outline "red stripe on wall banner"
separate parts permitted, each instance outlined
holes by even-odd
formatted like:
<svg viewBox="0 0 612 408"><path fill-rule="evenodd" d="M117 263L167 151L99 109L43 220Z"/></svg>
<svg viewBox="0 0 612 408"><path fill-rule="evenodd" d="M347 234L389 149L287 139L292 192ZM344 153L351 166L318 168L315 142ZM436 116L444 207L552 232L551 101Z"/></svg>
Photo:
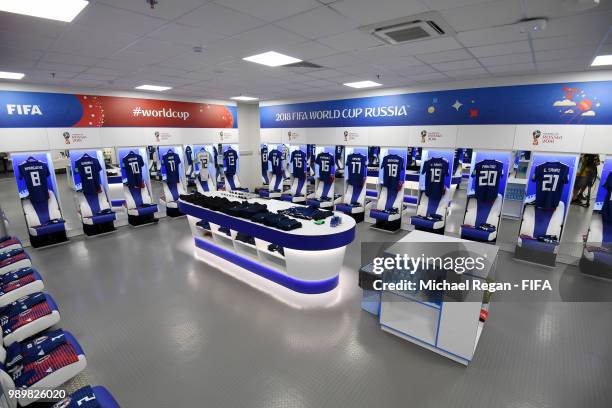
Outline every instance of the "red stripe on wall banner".
<svg viewBox="0 0 612 408"><path fill-rule="evenodd" d="M76 95L83 108L83 116L73 127L164 127L187 128L237 128L236 107L212 104L148 99L87 95Z"/></svg>

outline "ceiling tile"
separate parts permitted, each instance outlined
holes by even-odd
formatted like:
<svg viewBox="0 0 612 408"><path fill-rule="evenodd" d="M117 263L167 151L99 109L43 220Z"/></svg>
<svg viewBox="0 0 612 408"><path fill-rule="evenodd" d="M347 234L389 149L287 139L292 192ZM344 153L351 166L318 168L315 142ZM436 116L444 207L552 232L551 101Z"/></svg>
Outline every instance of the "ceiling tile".
<svg viewBox="0 0 612 408"><path fill-rule="evenodd" d="M536 64L538 71L545 72L563 72L580 71L584 71L589 68L590 61L570 59L565 60L543 61Z"/></svg>
<svg viewBox="0 0 612 408"><path fill-rule="evenodd" d="M535 63L520 63L518 64L502 65L489 67L486 69L490 72L495 74L504 73L517 73L530 72L535 70Z"/></svg>
<svg viewBox="0 0 612 408"><path fill-rule="evenodd" d="M456 50L451 50L442 52L427 54L419 55L415 56L420 60L428 64L444 62L461 60L468 59L473 56L464 49L458 49Z"/></svg>
<svg viewBox="0 0 612 408"><path fill-rule="evenodd" d="M484 3L492 1L493 0L420 0L427 6L432 10L442 10L460 7Z"/></svg>
<svg viewBox="0 0 612 408"><path fill-rule="evenodd" d="M402 75L403 76L407 76L409 77L416 74L421 74L432 73L436 72L433 68L427 65L423 65L421 66L414 66L408 67L398 70L394 70L394 72L396 72Z"/></svg>
<svg viewBox="0 0 612 408"><path fill-rule="evenodd" d="M8 60L18 58L16 59L36 60L40 59L44 54L42 51L34 50L30 50L21 48L5 47L0 46L0 66L4 61Z"/></svg>
<svg viewBox="0 0 612 408"><path fill-rule="evenodd" d="M458 32L497 26L514 23L522 18L521 5L521 0L504 0L500 1L490 2L468 6L444 10L440 12L443 18Z"/></svg>
<svg viewBox="0 0 612 408"><path fill-rule="evenodd" d="M445 72L446 75L455 78L484 78L489 76L488 71L481 67L477 68L473 68L461 70L457 70Z"/></svg>
<svg viewBox="0 0 612 408"><path fill-rule="evenodd" d="M519 54L511 54L498 56L486 57L479 59L482 64L487 67L511 64L526 63L533 63L533 57L532 53L523 53Z"/></svg>
<svg viewBox="0 0 612 408"><path fill-rule="evenodd" d="M459 49L463 48L461 44L453 37L444 37L434 39L415 42L402 45L389 45L370 48L354 53L361 57L370 60L383 57L395 57L408 56L420 54L433 53L443 51Z"/></svg>
<svg viewBox="0 0 612 408"><path fill-rule="evenodd" d="M208 2L210 0L181 0L161 1L156 4L155 8L151 8L144 0L98 0L97 3L103 3L121 9L133 11L142 14L146 14L152 17L155 17L170 20L177 18Z"/></svg>
<svg viewBox="0 0 612 408"><path fill-rule="evenodd" d="M14 58L0 58L0 70L4 71L19 72L23 72L28 69L35 68L36 64L37 64L36 60L31 59L12 57Z"/></svg>
<svg viewBox="0 0 612 408"><path fill-rule="evenodd" d="M83 73L89 74L112 75L116 76L115 77L127 74L128 73L132 71L130 70L124 70L105 68L93 67L88 69Z"/></svg>
<svg viewBox="0 0 612 408"><path fill-rule="evenodd" d="M437 81L444 80L449 80L448 76L445 75L441 73L435 72L431 73L425 74L412 75L407 77L410 79L419 82Z"/></svg>
<svg viewBox="0 0 612 408"><path fill-rule="evenodd" d="M309 86L320 87L325 87L330 85L334 82L332 82L325 80L319 79L317 80L305 81L304 84Z"/></svg>
<svg viewBox="0 0 612 408"><path fill-rule="evenodd" d="M58 21L33 17L11 13L4 12L0 12L0 26L3 31L10 32L16 35L31 36L35 37L38 36L51 38L55 38L59 37L66 27L66 23Z"/></svg>
<svg viewBox="0 0 612 408"><path fill-rule="evenodd" d="M405 57L390 57L380 58L375 61L374 65L387 67L390 69L396 68L398 69L407 67L418 66L422 66L424 65L421 61L416 58L411 56Z"/></svg>
<svg viewBox="0 0 612 408"><path fill-rule="evenodd" d="M323 69L321 70L313 71L308 73L307 76L319 79L333 78L336 77L346 75L346 74L341 72L334 69Z"/></svg>
<svg viewBox="0 0 612 408"><path fill-rule="evenodd" d="M36 69L55 71L72 72L77 73L85 71L89 67L73 64L69 64L53 63L41 61L36 65Z"/></svg>
<svg viewBox="0 0 612 408"><path fill-rule="evenodd" d="M117 57L121 58L122 55L132 53L139 53L145 55L161 58L167 58L189 52L192 52L192 48L184 45L179 45L169 42L156 40L148 38L143 38L136 41L115 55Z"/></svg>
<svg viewBox="0 0 612 408"><path fill-rule="evenodd" d="M335 68L353 65L363 64L363 61L349 54L345 53L341 53L317 59L313 59L311 62L315 63L324 67L328 67Z"/></svg>
<svg viewBox="0 0 612 408"><path fill-rule="evenodd" d="M65 53L51 52L47 52L41 59L42 61L58 63L69 64L86 65L84 66L94 65L101 60L99 59L101 58L86 56L69 54Z"/></svg>
<svg viewBox="0 0 612 408"><path fill-rule="evenodd" d="M45 81L51 84L58 80L75 78L74 77L79 74L71 72L65 72L53 70L53 71L48 70L32 69L25 70L26 76L24 80L28 81L33 80L40 80ZM54 78L52 74L56 75Z"/></svg>
<svg viewBox="0 0 612 408"><path fill-rule="evenodd" d="M308 11L276 22L277 25L311 39L315 39L323 37L327 37L357 28L360 24L345 17L333 9L328 7L319 7Z"/></svg>
<svg viewBox="0 0 612 408"><path fill-rule="evenodd" d="M557 50L539 51L535 53L536 63L539 62L555 60L572 59L582 59L586 61L590 62L594 55L595 47L586 47L582 48L563 49ZM605 50L599 49L604 53L605 53Z"/></svg>
<svg viewBox="0 0 612 408"><path fill-rule="evenodd" d="M118 77L120 75L109 75L84 73L80 73L73 78L76 80L92 80L101 81L105 80L107 81L112 80Z"/></svg>
<svg viewBox="0 0 612 408"><path fill-rule="evenodd" d="M533 47L536 52L541 51L559 49L580 47L586 45L597 45L600 41L591 37L593 36L575 36L570 35L566 36L563 36L547 38L537 38L532 41Z"/></svg>
<svg viewBox="0 0 612 408"><path fill-rule="evenodd" d="M321 38L318 41L339 51L350 51L382 45L383 42L372 36L356 29L329 37Z"/></svg>
<svg viewBox="0 0 612 408"><path fill-rule="evenodd" d="M174 21L173 22L202 29L207 31L224 35L232 35L252 29L265 24L265 21L223 6L213 3L209 3Z"/></svg>
<svg viewBox="0 0 612 408"><path fill-rule="evenodd" d="M191 79L204 81L212 79L215 77L215 74L207 71L195 71L191 72L188 72L181 75L181 77Z"/></svg>
<svg viewBox="0 0 612 408"><path fill-rule="evenodd" d="M519 53L532 52L528 41L520 41L518 42L500 44L477 47L469 48L469 51L477 58L501 55Z"/></svg>
<svg viewBox="0 0 612 408"><path fill-rule="evenodd" d="M542 38L575 34L579 34L585 32L591 33L601 38L607 31L612 20L612 10L602 11L594 8L590 13L551 19L548 21L546 29L541 32L531 34L535 38Z"/></svg>
<svg viewBox="0 0 612 408"><path fill-rule="evenodd" d="M113 57L123 61L129 62L143 66L160 63L168 59L170 57L160 53L159 55L151 53L139 52L126 50L113 55Z"/></svg>
<svg viewBox="0 0 612 408"><path fill-rule="evenodd" d="M18 33L2 30L3 27L0 24L0 46L4 46L18 48L23 48L39 50L47 50L54 44L55 40L54 38L35 35L23 35Z"/></svg>
<svg viewBox="0 0 612 408"><path fill-rule="evenodd" d="M514 42L522 40L527 40L528 38L527 34L518 32L514 27L508 26L501 26L495 27L459 32L456 37L465 47L474 47L486 45L510 42Z"/></svg>
<svg viewBox="0 0 612 408"><path fill-rule="evenodd" d="M440 71L444 71L459 70L479 67L481 66L478 61L472 58L472 59L458 61L446 62L442 63L432 64L432 67Z"/></svg>
<svg viewBox="0 0 612 408"><path fill-rule="evenodd" d="M96 30L114 33L122 33L140 36L145 34L159 27L166 22L164 20L133 12L112 7L96 2L89 5L83 11L70 25L85 27L89 30ZM83 40L89 40L89 38L83 38Z"/></svg>
<svg viewBox="0 0 612 408"><path fill-rule="evenodd" d="M225 6L267 21L273 21L285 18L314 8L321 4L314 0L259 0L255 1L251 0L215 0L215 3Z"/></svg>
<svg viewBox="0 0 612 408"><path fill-rule="evenodd" d="M225 35L220 34L207 31L198 28L172 23L163 26L160 28L148 34L147 37L164 41L168 41L180 44L187 44L193 46L198 45L203 46L226 37Z"/></svg>
<svg viewBox="0 0 612 408"><path fill-rule="evenodd" d="M279 47L278 51L295 57L304 60L310 60L316 58L320 58L338 53L338 51L334 49L322 44L315 41L308 41L286 47Z"/></svg>
<svg viewBox="0 0 612 408"><path fill-rule="evenodd" d="M100 31L96 30L92 31L81 26L72 25L67 30L62 37L61 41L56 42L51 50L64 53L71 54L95 57L107 57L120 50L137 40L137 36L130 34L125 34L113 31Z"/></svg>
<svg viewBox="0 0 612 408"><path fill-rule="evenodd" d="M95 67L113 69L127 71L137 70L141 67L139 64L132 62L113 59L103 59L94 65L97 66Z"/></svg>
<svg viewBox="0 0 612 408"><path fill-rule="evenodd" d="M363 25L381 22L401 17L405 17L424 12L428 10L426 6L417 1L399 0L344 0L336 3L332 3L330 6L351 19Z"/></svg>

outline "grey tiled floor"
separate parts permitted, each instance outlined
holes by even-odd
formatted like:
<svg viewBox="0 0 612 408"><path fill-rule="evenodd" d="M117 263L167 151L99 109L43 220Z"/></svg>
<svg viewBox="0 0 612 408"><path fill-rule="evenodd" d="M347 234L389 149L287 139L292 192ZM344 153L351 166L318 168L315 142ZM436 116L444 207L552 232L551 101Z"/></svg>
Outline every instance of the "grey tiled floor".
<svg viewBox="0 0 612 408"><path fill-rule="evenodd" d="M90 239L75 239L68 245L31 252L33 261L45 277L47 290L57 299L62 316L62 326L74 333L88 354L89 372L94 382L107 386L123 407L297 407L320 408L331 407L440 407L609 408L612 404L612 304L578 303L494 303L473 363L467 368L379 330L375 317L361 311L357 275L361 241L389 241L399 237L373 231L363 224L358 227L357 241L349 245L341 278L342 300L328 309L296 310L195 259L186 220L165 220L156 225L137 229L123 228L111 235ZM512 262L510 254L502 252L498 273L507 278L548 277L556 281L568 279L585 290L612 290L612 283L584 278L572 265L550 270Z"/></svg>

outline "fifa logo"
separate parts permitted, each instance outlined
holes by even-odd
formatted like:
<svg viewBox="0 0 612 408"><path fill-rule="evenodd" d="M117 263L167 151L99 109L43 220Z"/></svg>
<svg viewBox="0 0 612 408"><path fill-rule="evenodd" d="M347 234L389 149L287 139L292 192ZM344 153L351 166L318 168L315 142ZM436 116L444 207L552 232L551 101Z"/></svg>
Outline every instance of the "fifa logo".
<svg viewBox="0 0 612 408"><path fill-rule="evenodd" d="M155 131L154 135L155 137L155 141L159 143L160 141L160 133L159 131Z"/></svg>
<svg viewBox="0 0 612 408"><path fill-rule="evenodd" d="M421 143L426 143L427 132L426 130L422 130L421 133Z"/></svg>
<svg viewBox="0 0 612 408"><path fill-rule="evenodd" d="M219 137L222 142L224 139L224 132L222 131L219 132Z"/></svg>
<svg viewBox="0 0 612 408"><path fill-rule="evenodd" d="M347 140L348 142L349 132L345 130L343 134L344 135L344 139L345 143Z"/></svg>
<svg viewBox="0 0 612 408"><path fill-rule="evenodd" d="M532 137L533 139L532 144L534 145L538 145L539 143L539 139L541 136L541 132L540 130L536 130L532 132Z"/></svg>
<svg viewBox="0 0 612 408"><path fill-rule="evenodd" d="M70 133L68 132L63 132L64 143L68 145L71 144L70 137Z"/></svg>

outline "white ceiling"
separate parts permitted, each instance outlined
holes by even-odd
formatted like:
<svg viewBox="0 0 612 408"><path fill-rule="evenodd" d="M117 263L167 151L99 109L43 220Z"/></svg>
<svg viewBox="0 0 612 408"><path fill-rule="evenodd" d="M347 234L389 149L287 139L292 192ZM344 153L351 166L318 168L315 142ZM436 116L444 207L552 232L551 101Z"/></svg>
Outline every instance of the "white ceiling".
<svg viewBox="0 0 612 408"><path fill-rule="evenodd" d="M114 90L129 90L144 83L174 86L169 95L221 99L241 94L258 96L263 100L306 97L347 92L344 82L379 78L385 88L498 76L586 71L595 53L612 53L612 34L606 38L612 19L612 0L601 0L600 7L580 13L570 12L561 7L563 0L259 0L161 0L153 11L143 0L95 0L70 24L0 12L0 71L26 72L25 83ZM396 46L386 45L359 30L361 26L432 10L439 11L443 19L456 31L457 35ZM325 66L321 69L268 68L243 61L243 57L271 50L275 50ZM546 31L529 35L519 33L506 25L531 17L545 17L549 19ZM194 46L205 47L200 55L191 51Z"/></svg>

